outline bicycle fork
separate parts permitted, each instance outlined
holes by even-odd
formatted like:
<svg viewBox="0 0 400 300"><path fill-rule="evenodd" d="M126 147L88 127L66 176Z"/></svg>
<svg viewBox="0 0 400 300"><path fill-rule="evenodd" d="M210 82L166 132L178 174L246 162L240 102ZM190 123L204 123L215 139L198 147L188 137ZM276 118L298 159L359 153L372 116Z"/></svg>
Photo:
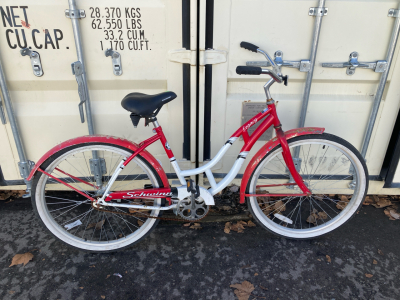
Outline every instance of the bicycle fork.
<svg viewBox="0 0 400 300"><path fill-rule="evenodd" d="M303 192L306 196L310 196L311 192L305 184L302 178L299 174L295 166L292 155L291 155L289 147L283 131L280 124L279 126L275 126L276 134L282 147L283 152L282 155L291 175L295 182Z"/></svg>

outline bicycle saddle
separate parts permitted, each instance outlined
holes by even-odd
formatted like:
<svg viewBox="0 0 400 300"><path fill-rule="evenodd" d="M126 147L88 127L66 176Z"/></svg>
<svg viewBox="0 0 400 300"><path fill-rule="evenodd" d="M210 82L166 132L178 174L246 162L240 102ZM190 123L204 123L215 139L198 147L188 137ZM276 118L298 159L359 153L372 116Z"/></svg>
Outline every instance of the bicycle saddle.
<svg viewBox="0 0 400 300"><path fill-rule="evenodd" d="M131 112L135 115L143 117L150 117L156 115L163 105L171 101L177 97L175 93L169 91L154 95L150 95L139 93L131 93L125 96L122 101L121 104L124 109Z"/></svg>

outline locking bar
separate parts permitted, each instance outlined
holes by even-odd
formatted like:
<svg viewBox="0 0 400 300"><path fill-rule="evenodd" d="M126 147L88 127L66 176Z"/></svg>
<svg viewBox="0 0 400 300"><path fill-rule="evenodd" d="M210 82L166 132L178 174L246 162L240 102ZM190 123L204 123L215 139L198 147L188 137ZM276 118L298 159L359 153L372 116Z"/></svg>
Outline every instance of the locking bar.
<svg viewBox="0 0 400 300"><path fill-rule="evenodd" d="M27 180L29 176L31 169L34 164L32 161L27 160L21 136L18 127L17 122L12 105L11 99L6 80L1 59L0 60L0 88L5 107L5 111L7 112L8 118L15 143L20 161L18 163L20 174L23 179L27 187L26 194L22 197L26 198L31 196L31 190L32 182ZM5 118L4 121L5 124Z"/></svg>
<svg viewBox="0 0 400 300"><path fill-rule="evenodd" d="M43 70L41 62L39 53L35 51L31 51L31 50L27 48L24 48L20 50L21 55L24 56L29 56L30 58L31 63L33 71L33 74L38 77L44 76L43 75Z"/></svg>
<svg viewBox="0 0 400 300"><path fill-rule="evenodd" d="M287 67L299 69L302 72L307 72L309 71L311 66L310 61L311 60L291 61L283 60L283 51L279 50L275 52L274 57L275 57L274 61L280 70L282 66L283 67ZM245 63L247 66L262 67L268 67L272 64L268 61L249 61Z"/></svg>
<svg viewBox="0 0 400 300"><path fill-rule="evenodd" d="M80 98L80 102L78 105L81 119L81 123L84 123L85 121L84 113L83 109L83 105L87 100L87 93L86 86L84 80L84 71L82 63L78 61L71 64L72 72L75 77L78 84L78 93Z"/></svg>
<svg viewBox="0 0 400 300"><path fill-rule="evenodd" d="M111 56L112 61L113 71L114 75L119 76L123 75L122 74L122 71L121 56L119 52L115 51L110 48L105 51L105 55L106 57Z"/></svg>
<svg viewBox="0 0 400 300"><path fill-rule="evenodd" d="M6 123L6 119L4 110L1 97L0 98L0 118L3 125L7 124Z"/></svg>
<svg viewBox="0 0 400 300"><path fill-rule="evenodd" d="M340 63L322 63L322 67L331 68L347 68L346 73L346 74L350 76L355 74L356 68L372 69L374 72L381 73L385 72L387 69L388 65L387 61L383 60L381 60L374 62L360 62L358 61L359 53L354 51L350 54L348 62Z"/></svg>
<svg viewBox="0 0 400 300"><path fill-rule="evenodd" d="M72 19L76 19L85 18L86 17L85 10L81 9L69 10L71 9L66 9L65 12L65 16L68 18Z"/></svg>

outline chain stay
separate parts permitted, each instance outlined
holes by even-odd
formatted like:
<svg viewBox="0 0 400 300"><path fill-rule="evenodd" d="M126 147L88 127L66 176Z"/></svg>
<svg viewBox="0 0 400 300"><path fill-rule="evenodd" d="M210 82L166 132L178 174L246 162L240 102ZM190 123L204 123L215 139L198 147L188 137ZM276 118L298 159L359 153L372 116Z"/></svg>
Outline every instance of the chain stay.
<svg viewBox="0 0 400 300"><path fill-rule="evenodd" d="M92 203L92 207L96 210L109 213L123 215L138 217L134 215L137 213L139 212L131 213L121 212L113 211L97 207L94 206L93 201ZM163 220L177 221L182 222L188 222L188 220L182 219L171 218L157 217L146 215L141 216L144 218L158 219ZM194 222L198 222L198 221L203 219L204 218L208 215L209 211L203 216L195 221L191 221Z"/></svg>

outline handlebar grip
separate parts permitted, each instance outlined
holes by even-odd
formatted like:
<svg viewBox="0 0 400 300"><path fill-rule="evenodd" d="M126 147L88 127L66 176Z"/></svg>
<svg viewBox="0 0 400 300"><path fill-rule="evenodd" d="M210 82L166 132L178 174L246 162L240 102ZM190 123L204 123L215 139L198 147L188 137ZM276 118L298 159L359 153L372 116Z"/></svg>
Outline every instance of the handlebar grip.
<svg viewBox="0 0 400 300"><path fill-rule="evenodd" d="M260 67L241 66L240 66L239 65L236 69L236 73L239 75L260 75L262 72L262 68Z"/></svg>
<svg viewBox="0 0 400 300"><path fill-rule="evenodd" d="M240 48L241 47L253 52L257 52L257 50L259 47L253 44L246 42L242 41L240 44Z"/></svg>

